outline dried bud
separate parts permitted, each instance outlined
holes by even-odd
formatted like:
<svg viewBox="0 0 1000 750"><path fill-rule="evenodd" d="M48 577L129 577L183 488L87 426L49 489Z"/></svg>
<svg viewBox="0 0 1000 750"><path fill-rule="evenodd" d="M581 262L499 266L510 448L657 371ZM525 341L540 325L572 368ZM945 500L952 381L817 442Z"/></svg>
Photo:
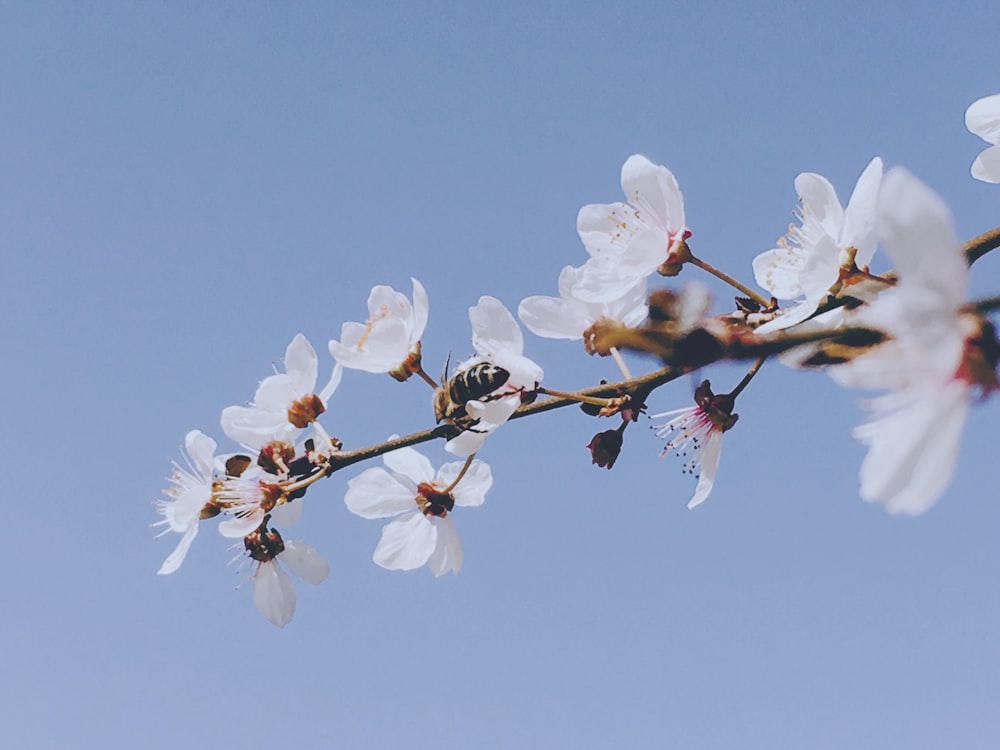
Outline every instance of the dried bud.
<svg viewBox="0 0 1000 750"><path fill-rule="evenodd" d="M683 263L678 263L664 262L658 266L656 270L659 275L666 277L674 277L680 274L683 268Z"/></svg>
<svg viewBox="0 0 1000 750"><path fill-rule="evenodd" d="M742 297L738 296L734 298L737 310L747 314L756 313L760 312L761 306L754 300L748 297Z"/></svg>
<svg viewBox="0 0 1000 750"><path fill-rule="evenodd" d="M234 454L227 459L225 463L225 474L229 477L240 477L253 460L248 456L240 454Z"/></svg>
<svg viewBox="0 0 1000 750"><path fill-rule="evenodd" d="M611 469L620 454L623 442L623 430L627 423L623 422L622 426L616 429L607 430L596 434L587 447L592 456L592 462L600 467Z"/></svg>

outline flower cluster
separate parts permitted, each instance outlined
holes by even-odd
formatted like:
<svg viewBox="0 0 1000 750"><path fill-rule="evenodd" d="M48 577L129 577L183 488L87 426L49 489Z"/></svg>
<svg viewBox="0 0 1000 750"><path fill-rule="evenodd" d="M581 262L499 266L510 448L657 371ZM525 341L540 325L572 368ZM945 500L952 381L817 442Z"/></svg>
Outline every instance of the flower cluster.
<svg viewBox="0 0 1000 750"><path fill-rule="evenodd" d="M576 404L591 417L615 422L594 434L587 446L593 464L611 470L620 456L627 427L643 418L655 389L723 359L752 362L744 377L729 391L716 393L707 378L693 391L694 405L653 414L653 433L664 441L661 453L679 456L683 472L698 480L687 507L702 505L714 487L724 434L737 424L736 401L772 356L793 367L822 368L840 385L880 392L866 402L870 416L853 434L868 450L860 470L860 496L898 514L924 513L943 495L955 470L960 436L972 396L985 397L999 388L1000 342L987 314L1000 306L1000 299L966 301L969 256L956 237L950 212L942 199L900 166L886 171L878 156L867 163L845 207L832 184L818 173L801 173L793 182L799 200L795 222L776 246L755 256L750 267L759 292L693 254L680 185L669 169L633 154L620 170L624 201L585 205L576 219L586 258L562 269L556 284L558 296L526 296L516 308L521 322L538 337L582 341L586 354L612 357L624 380L569 392L543 386L543 369L527 355L521 326L499 299L484 295L468 310L473 354L453 364L439 381L423 370L423 338L429 322L429 294L415 278L410 298L388 286L374 286L368 298L368 320L343 324L339 338L327 344L335 363L320 388L320 358L301 333L285 350L283 369L261 380L251 402L223 409L220 426L239 451L220 455L215 440L195 429L185 436L185 462L174 464L170 485L155 505L163 530L180 536L158 571L162 576L179 570L205 520L217 518L220 535L234 540L252 582L254 605L272 623L283 628L295 611L295 588L285 568L314 586L327 578L330 568L319 551L279 532L298 521L311 486L360 461L382 456L383 466L366 469L346 482L345 506L365 519L388 519L373 552L374 563L390 571L428 567L435 576L461 570L463 552L452 517L456 508L482 505L493 484L493 471L478 455L491 435L511 419ZM435 426L373 446L348 449L320 423L346 369L389 375L398 382L423 380L432 390L427 411ZM974 178L1000 183L1000 94L972 103L966 114L967 128L991 144L972 164ZM738 290L734 309L711 315L711 294L696 281L677 288L650 288L657 277L674 278L692 265ZM633 377L623 354L627 349L657 355L666 367ZM438 467L411 446L439 439L456 460ZM880 246L893 270L878 275L870 267ZM978 244L979 255L1000 245L1000 229Z"/></svg>

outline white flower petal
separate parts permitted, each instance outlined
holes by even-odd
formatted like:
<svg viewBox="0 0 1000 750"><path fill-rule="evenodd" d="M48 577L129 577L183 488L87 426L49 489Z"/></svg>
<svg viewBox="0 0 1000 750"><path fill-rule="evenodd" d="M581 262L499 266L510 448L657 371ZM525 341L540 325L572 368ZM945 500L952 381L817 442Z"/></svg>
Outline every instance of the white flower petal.
<svg viewBox="0 0 1000 750"><path fill-rule="evenodd" d="M431 519L437 531L437 541L436 546L428 561L428 566L436 577L440 576L449 571L456 573L460 570L463 559L462 547L454 525L450 517Z"/></svg>
<svg viewBox="0 0 1000 750"><path fill-rule="evenodd" d="M795 178L795 187L802 205L803 228L808 230L810 223L816 222L824 233L835 239L839 238L843 220L843 209L833 186L825 177L814 173L802 173Z"/></svg>
<svg viewBox="0 0 1000 750"><path fill-rule="evenodd" d="M818 308L819 300L806 300L790 308L783 308L782 314L755 329L755 333L762 335L776 331L786 329L806 321Z"/></svg>
<svg viewBox="0 0 1000 750"><path fill-rule="evenodd" d="M343 366L339 361L334 366L329 382L316 394L326 408L329 404L330 398L341 382L343 373Z"/></svg>
<svg viewBox="0 0 1000 750"><path fill-rule="evenodd" d="M492 359L491 352L502 349L517 355L523 354L523 335L516 321L504 305L496 298L489 296L482 296L476 306L469 308L469 316L473 331L473 343L479 353ZM485 350L480 352L481 347Z"/></svg>
<svg viewBox="0 0 1000 750"><path fill-rule="evenodd" d="M481 460L474 460L470 465L464 476L452 492L456 506L471 507L480 505L484 502L486 493L492 487L493 479L490 466ZM435 484L442 487L450 486L457 477L465 462L452 462L441 467L435 480Z"/></svg>
<svg viewBox="0 0 1000 750"><path fill-rule="evenodd" d="M1000 182L1000 146L991 146L979 154L973 164L971 171L972 176L979 180L992 183L996 183Z"/></svg>
<svg viewBox="0 0 1000 750"><path fill-rule="evenodd" d="M284 527L293 525L300 520L303 511L304 505L301 499L297 499L290 502L275 506L271 512L271 518L273 525Z"/></svg>
<svg viewBox="0 0 1000 750"><path fill-rule="evenodd" d="M876 212L883 169L882 159L875 156L860 176L844 213L843 226L840 233L839 248L853 247L857 249L855 261L859 267L867 266L871 261L875 251L877 238L876 229Z"/></svg>
<svg viewBox="0 0 1000 750"><path fill-rule="evenodd" d="M287 347L284 360L286 372L294 383L297 397L312 393L318 376L318 358L314 349L305 336L299 332L293 339Z"/></svg>
<svg viewBox="0 0 1000 750"><path fill-rule="evenodd" d="M237 517L231 517L219 523L217 527L220 534L227 538L242 538L249 534L259 527L263 519L263 512L260 511Z"/></svg>
<svg viewBox="0 0 1000 750"><path fill-rule="evenodd" d="M628 202L639 209L639 216L650 223L672 232L678 232L684 229L685 223L683 198L675 177L666 167L654 164L644 156L636 154L629 157L624 164L621 171L621 186Z"/></svg>
<svg viewBox="0 0 1000 750"><path fill-rule="evenodd" d="M460 457L466 457L475 453L481 448L489 434L496 427L492 425L477 425L472 429L463 431L457 436L449 440L445 445L445 450L453 455Z"/></svg>
<svg viewBox="0 0 1000 750"><path fill-rule="evenodd" d="M959 440L967 409L967 388L963 382L956 380L931 393L912 393L907 404L890 403L894 410L855 429L854 436L870 448L861 467L861 496L868 501L884 503L890 512L915 515L925 512L936 502L951 480L956 462Z"/></svg>
<svg viewBox="0 0 1000 750"><path fill-rule="evenodd" d="M637 273L623 268L620 255L610 256L594 256L579 269L568 296L587 303L608 303L623 297L640 279L645 277L646 272Z"/></svg>
<svg viewBox="0 0 1000 750"><path fill-rule="evenodd" d="M422 336L428 320L429 306L428 296L422 284L416 279L411 277L413 300L413 327L411 333L411 342L415 344Z"/></svg>
<svg viewBox="0 0 1000 750"><path fill-rule="evenodd" d="M982 98L970 105L966 112L965 120L968 130L991 144L1000 144L1000 93Z"/></svg>
<svg viewBox="0 0 1000 750"><path fill-rule="evenodd" d="M255 606L270 622L278 627L283 627L291 620L294 613L296 599L294 585L292 581L276 562L271 562L260 563L256 572L251 578Z"/></svg>
<svg viewBox="0 0 1000 750"><path fill-rule="evenodd" d="M721 455L722 439L723 433L719 431L713 431L701 447L699 480L694 494L688 504L689 509L693 508L705 501L709 495L713 487Z"/></svg>
<svg viewBox="0 0 1000 750"><path fill-rule="evenodd" d="M580 209L577 219L577 231L586 250L591 256L610 255L618 255L623 251L634 236L646 228L646 224L635 217L635 209L622 202L608 204L592 204L584 206Z"/></svg>
<svg viewBox="0 0 1000 750"><path fill-rule="evenodd" d="M402 475L412 481L414 485L425 482L432 482L434 478L434 469L429 459L418 451L410 447L405 447L383 454L383 463L392 471Z"/></svg>
<svg viewBox="0 0 1000 750"><path fill-rule="evenodd" d="M157 572L158 575L167 575L176 571L182 563L192 543L198 532L198 523L196 519L186 530L176 547L166 559Z"/></svg>
<svg viewBox="0 0 1000 750"><path fill-rule="evenodd" d="M574 340L582 338L582 332L594 322L588 322L585 316L581 314L581 306L565 299L545 296L533 296L523 299L518 307L518 316L527 328L536 335L549 338Z"/></svg>
<svg viewBox="0 0 1000 750"><path fill-rule="evenodd" d="M380 467L371 467L349 481L344 500L349 510L359 516L372 519L393 516L414 508L415 502L415 487L411 489L401 484L392 474Z"/></svg>
<svg viewBox="0 0 1000 750"><path fill-rule="evenodd" d="M392 570L412 570L424 565L434 551L437 541L437 529L422 513L415 511L388 523L383 529L381 537L373 555L374 562L384 568Z"/></svg>
<svg viewBox="0 0 1000 750"><path fill-rule="evenodd" d="M214 456L217 446L216 441L199 430L191 430L185 437L185 450L200 478L210 480L214 470Z"/></svg>
<svg viewBox="0 0 1000 750"><path fill-rule="evenodd" d="M798 248L790 245L786 247L778 247L759 254L753 260L752 267L756 283L779 299L794 299L803 293L799 280L805 258Z"/></svg>
<svg viewBox="0 0 1000 750"><path fill-rule="evenodd" d="M885 178L879 198L880 234L904 284L911 287L919 286L921 294L937 294L942 308L959 306L963 301L967 274L967 265L956 235L950 210L939 196L904 169L898 167L891 170Z"/></svg>
<svg viewBox="0 0 1000 750"><path fill-rule="evenodd" d="M313 585L317 585L326 579L329 574L329 566L326 560L315 548L299 540L284 541L285 550L279 554L279 560L288 567L291 572L303 580Z"/></svg>

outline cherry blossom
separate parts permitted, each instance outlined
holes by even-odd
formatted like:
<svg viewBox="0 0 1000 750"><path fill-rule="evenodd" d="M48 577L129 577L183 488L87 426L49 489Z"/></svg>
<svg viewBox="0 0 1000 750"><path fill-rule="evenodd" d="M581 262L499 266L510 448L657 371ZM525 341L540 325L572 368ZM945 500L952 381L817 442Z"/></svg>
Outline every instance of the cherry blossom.
<svg viewBox="0 0 1000 750"><path fill-rule="evenodd" d="M893 339L837 370L838 381L865 388L890 389L889 393L870 401L873 419L855 429L854 436L869 448L860 472L862 499L884 504L890 512L914 515L925 512L940 498L954 473L960 436L966 413L970 388L995 389L996 342L991 325L962 310L968 269L947 207L935 193L906 171L897 167L887 174L879 198L879 231L886 250L896 266L901 280L895 288L886 292L860 317L865 324L887 331Z"/></svg>
<svg viewBox="0 0 1000 750"><path fill-rule="evenodd" d="M648 313L646 281L644 277L635 277L620 297L602 302L591 302L577 297L574 290L577 280L582 276L582 269L568 266L561 271L558 283L559 297L534 296L523 299L518 308L518 315L527 328L540 337L575 340L585 338L585 332L600 320L608 320L629 327L636 327L644 321Z"/></svg>
<svg viewBox="0 0 1000 750"><path fill-rule="evenodd" d="M217 445L216 441L197 430L192 430L185 436L185 447L188 469L174 463L174 471L170 479L173 486L164 491L167 498L155 501L157 512L164 516L164 520L157 522L154 526L165 525L169 527L157 536L173 531L182 535L177 546L157 571L158 575L166 575L174 572L180 567L198 531L199 520L218 514L219 510L214 501L214 493L216 486L214 466L214 456Z"/></svg>
<svg viewBox="0 0 1000 750"><path fill-rule="evenodd" d="M303 504L300 500L279 503L283 495L277 477L252 470L238 477L227 478L218 488L218 497L230 517L219 523L219 531L222 536L230 538L244 537L257 529L268 517L280 526L289 526L297 522L301 517Z"/></svg>
<svg viewBox="0 0 1000 750"><path fill-rule="evenodd" d="M582 300L601 302L620 297L635 277L644 277L660 269L665 271L684 262L686 249L681 242L691 235L685 224L683 197L673 174L665 167L654 164L643 155L631 155L621 169L621 184L627 202L587 205L579 210L577 222L578 233L591 258L575 282L574 296Z"/></svg>
<svg viewBox="0 0 1000 750"><path fill-rule="evenodd" d="M382 567L394 570L411 570L427 564L436 577L449 571L458 572L462 563L462 548L450 515L455 506L473 507L481 505L492 484L491 467L479 460L473 460L463 474L464 462L453 462L442 466L436 473L429 459L412 448L403 448L383 455L385 468L377 467L369 469L348 482L345 504L351 512L368 519L396 517L385 526L373 556L374 561Z"/></svg>
<svg viewBox="0 0 1000 750"><path fill-rule="evenodd" d="M842 208L832 183L816 173L802 173L794 180L800 203L798 214L800 226L793 225L778 247L760 254L753 260L753 271L758 284L779 299L794 299L801 296L806 298L757 330L762 333L788 328L809 318L829 294L841 292L854 296L870 294L871 290L861 288L861 284L841 290L842 272L869 265L876 248L875 220L878 190L882 175L882 161L877 156L869 164L859 178L846 208Z"/></svg>
<svg viewBox="0 0 1000 750"><path fill-rule="evenodd" d="M279 560L295 575L310 584L317 585L326 579L329 573L329 565L316 549L301 541L284 541L275 529L262 529L247 536L244 542L246 554L258 564L251 577L255 607L276 627L284 627L293 618L296 602L295 588L291 579L279 564Z"/></svg>
<svg viewBox="0 0 1000 750"><path fill-rule="evenodd" d="M543 376L542 368L523 354L523 334L513 316L501 302L494 297L482 296L476 306L469 308L469 316L473 331L472 342L478 357L470 358L459 365L454 376L458 376L480 362L489 362L506 371L510 375L499 388L477 399L468 401L462 405L473 424L446 443L445 449L452 454L464 457L475 453L482 445L488 435L508 420L522 402L522 397L536 389Z"/></svg>
<svg viewBox="0 0 1000 750"><path fill-rule="evenodd" d="M978 155L972 166L971 173L974 178L987 182L996 183L1000 182L1000 93L977 100L966 111L965 120L968 130L992 145Z"/></svg>
<svg viewBox="0 0 1000 750"><path fill-rule="evenodd" d="M406 380L420 363L420 340L428 319L428 298L423 286L415 279L411 279L413 287L413 304L401 293L388 286L374 286L368 298L369 319L365 324L350 322L342 324L341 341L329 341L329 350L332 356L345 367L375 373L388 373L399 380Z"/></svg>
<svg viewBox="0 0 1000 750"><path fill-rule="evenodd" d="M652 426L656 436L669 438L661 452L661 457L671 452L684 459L683 472L697 477L698 481L694 494L688 503L688 509L693 508L705 501L712 490L721 455L723 433L731 429L738 419L738 415L731 413L735 403L731 396L713 394L708 380L701 383L695 392L696 406L650 415L652 419L670 418L666 423Z"/></svg>
<svg viewBox="0 0 1000 750"><path fill-rule="evenodd" d="M341 381L343 367L339 362L335 365L330 380L319 393L315 392L318 370L318 359L315 351L304 335L298 333L287 347L284 360L286 372L267 377L259 384L252 403L248 406L230 406L223 410L221 420L222 428L228 437L252 449L258 449L274 441L290 442L325 410L326 404Z"/></svg>

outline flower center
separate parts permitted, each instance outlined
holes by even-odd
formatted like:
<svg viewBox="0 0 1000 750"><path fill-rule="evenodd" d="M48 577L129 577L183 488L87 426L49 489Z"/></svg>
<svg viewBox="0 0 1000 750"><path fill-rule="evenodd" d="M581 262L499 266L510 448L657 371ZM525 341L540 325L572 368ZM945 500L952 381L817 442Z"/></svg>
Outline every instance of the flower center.
<svg viewBox="0 0 1000 750"><path fill-rule="evenodd" d="M276 530L270 529L258 529L247 535L244 539L244 545L247 552L252 559L262 563L269 562L277 557L285 548L282 538Z"/></svg>
<svg viewBox="0 0 1000 750"><path fill-rule="evenodd" d="M288 409L287 414L289 423L298 428L304 428L317 419L317 417L325 411L325 407L321 399L315 394L310 394L300 399L294 401Z"/></svg>
<svg viewBox="0 0 1000 750"><path fill-rule="evenodd" d="M426 516L445 517L454 507L455 502L453 494L443 492L430 483L419 483L418 488L418 493L415 499L419 508Z"/></svg>
<svg viewBox="0 0 1000 750"><path fill-rule="evenodd" d="M997 339L995 327L988 321L978 319L973 333L966 338L961 361L954 376L979 389L983 397L1000 388L1000 382L997 378L997 366L1000 361L1000 343Z"/></svg>

